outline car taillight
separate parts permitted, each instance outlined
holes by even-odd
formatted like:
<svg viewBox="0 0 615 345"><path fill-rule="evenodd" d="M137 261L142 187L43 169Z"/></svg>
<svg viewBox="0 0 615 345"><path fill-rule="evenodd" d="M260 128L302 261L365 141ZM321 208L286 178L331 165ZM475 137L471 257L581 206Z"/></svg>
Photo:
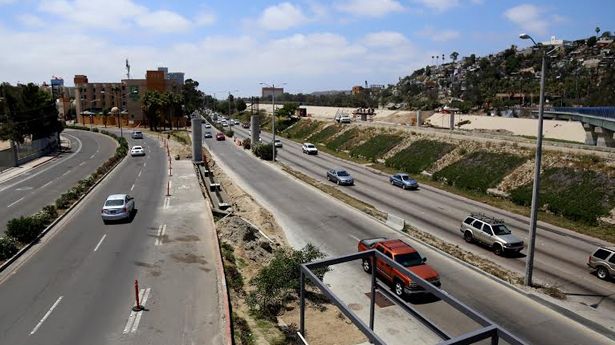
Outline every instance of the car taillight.
<svg viewBox="0 0 615 345"><path fill-rule="evenodd" d="M127 208L125 206L123 209L123 212L127 212Z"/></svg>

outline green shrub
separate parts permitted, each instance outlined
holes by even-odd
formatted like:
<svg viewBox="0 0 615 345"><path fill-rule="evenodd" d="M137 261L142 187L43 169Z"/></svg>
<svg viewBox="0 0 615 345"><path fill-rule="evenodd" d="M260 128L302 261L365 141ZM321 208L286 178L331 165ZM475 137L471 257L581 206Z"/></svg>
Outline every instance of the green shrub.
<svg viewBox="0 0 615 345"><path fill-rule="evenodd" d="M387 134L383 135L379 135L372 138L355 148L350 151L350 155L354 157L359 157L371 161L375 161L379 157L380 157L402 141L402 137L397 135L392 135Z"/></svg>
<svg viewBox="0 0 615 345"><path fill-rule="evenodd" d="M7 236L1 236L0 239L0 261L2 261L6 260L10 258L17 253L19 249L18 247L18 243L14 238Z"/></svg>
<svg viewBox="0 0 615 345"><path fill-rule="evenodd" d="M517 167L527 160L526 157L505 153L496 153L485 151L476 151L437 172L433 176L433 180L445 180L447 184L455 186L463 189L485 193L488 188L495 187L503 178Z"/></svg>
<svg viewBox="0 0 615 345"><path fill-rule="evenodd" d="M401 171L409 173L417 174L425 170L442 157L454 149L454 145L442 142L430 140L418 140L385 161L386 166L395 168Z"/></svg>
<svg viewBox="0 0 615 345"><path fill-rule="evenodd" d="M271 261L258 272L249 283L256 288L248 294L246 301L251 311L261 318L274 319L280 309L286 302L292 293L298 293L300 289L300 265L306 263L325 257L323 253L312 244L308 244L302 250L294 250L292 249L276 251ZM315 270L315 274L321 279L328 270L328 268Z"/></svg>
<svg viewBox="0 0 615 345"><path fill-rule="evenodd" d="M271 143L265 144L260 143L262 144L257 144L252 147L252 150L256 156L264 160L272 160L273 158L273 146ZM277 148L276 150L276 156L277 154Z"/></svg>
<svg viewBox="0 0 615 345"><path fill-rule="evenodd" d="M92 130L92 132L98 133L99 131L99 129L94 127Z"/></svg>
<svg viewBox="0 0 615 345"><path fill-rule="evenodd" d="M226 242L222 242L220 246L221 246L221 252L224 259L223 264L226 279L228 287L237 292L242 292L244 283L243 277L238 269L236 265L236 260L234 254L234 250L232 246Z"/></svg>
<svg viewBox="0 0 615 345"><path fill-rule="evenodd" d="M234 131L229 129L223 131L225 135L226 136L230 138L232 138L234 135Z"/></svg>
<svg viewBox="0 0 615 345"><path fill-rule="evenodd" d="M309 136L307 140L313 143L319 143L327 141L328 139L334 135L342 130L342 127L338 125L331 125L329 126L324 128L318 132L315 133L310 136Z"/></svg>
<svg viewBox="0 0 615 345"><path fill-rule="evenodd" d="M14 218L10 220L7 224L7 228L6 235L13 238L19 242L23 244L27 244L33 241L45 228L44 218L35 215L33 216L22 216L18 218Z"/></svg>
<svg viewBox="0 0 615 345"><path fill-rule="evenodd" d="M337 136L328 142L326 143L326 147L332 150L336 151L346 149L351 147L350 144L354 138L358 136L360 132L359 128L355 127L349 130L348 130Z"/></svg>
<svg viewBox="0 0 615 345"><path fill-rule="evenodd" d="M285 133L288 138L305 139L317 130L321 124L319 121L309 119L301 120L292 126L286 129Z"/></svg>
<svg viewBox="0 0 615 345"><path fill-rule="evenodd" d="M42 218L45 225L49 225L52 222L58 217L58 213L56 207L53 205L47 205L39 212L39 216Z"/></svg>
<svg viewBox="0 0 615 345"><path fill-rule="evenodd" d="M599 217L607 215L615 205L615 179L591 170L580 170L567 167L563 168L547 168L542 175L539 203L541 207L545 207L550 211L565 218L593 225L597 225ZM525 206L531 206L533 182L510 191L511 198L514 203Z"/></svg>
<svg viewBox="0 0 615 345"><path fill-rule="evenodd" d="M232 314L233 336L233 343L239 345L252 345L256 343L254 337L253 333L247 321L239 316L234 311Z"/></svg>
<svg viewBox="0 0 615 345"><path fill-rule="evenodd" d="M249 150L251 147L251 139L249 138L244 138L242 142L242 147L245 149Z"/></svg>
<svg viewBox="0 0 615 345"><path fill-rule="evenodd" d="M55 202L55 206L57 209L62 210L66 209L72 205L72 203L78 199L78 196L73 188L67 192L60 195L60 196Z"/></svg>

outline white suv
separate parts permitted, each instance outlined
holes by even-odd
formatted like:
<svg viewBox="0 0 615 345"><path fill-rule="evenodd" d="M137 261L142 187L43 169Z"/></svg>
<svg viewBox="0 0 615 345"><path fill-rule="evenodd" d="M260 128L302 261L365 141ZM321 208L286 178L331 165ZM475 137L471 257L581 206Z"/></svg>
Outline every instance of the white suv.
<svg viewBox="0 0 615 345"><path fill-rule="evenodd" d="M314 154L312 155L316 155L318 154L318 150L313 144L309 143L303 143L302 148L302 152L307 154L309 155Z"/></svg>

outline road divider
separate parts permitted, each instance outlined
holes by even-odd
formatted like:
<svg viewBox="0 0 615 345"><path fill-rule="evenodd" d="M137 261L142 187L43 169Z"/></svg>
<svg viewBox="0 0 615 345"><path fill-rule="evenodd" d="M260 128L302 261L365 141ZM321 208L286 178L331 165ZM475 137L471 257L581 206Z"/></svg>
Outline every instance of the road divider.
<svg viewBox="0 0 615 345"><path fill-rule="evenodd" d="M397 231L402 231L404 228L405 224L405 220L402 218L389 213L387 215L387 219L385 223L388 226L393 229Z"/></svg>

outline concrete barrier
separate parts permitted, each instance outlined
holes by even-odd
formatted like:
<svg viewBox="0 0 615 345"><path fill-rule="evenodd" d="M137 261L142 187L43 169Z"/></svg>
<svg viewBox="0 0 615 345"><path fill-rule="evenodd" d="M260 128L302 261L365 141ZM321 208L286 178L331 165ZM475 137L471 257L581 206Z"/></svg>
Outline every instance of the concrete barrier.
<svg viewBox="0 0 615 345"><path fill-rule="evenodd" d="M403 218L393 215L389 213L387 216L386 225L393 229L398 231L402 231L404 229L405 221Z"/></svg>

